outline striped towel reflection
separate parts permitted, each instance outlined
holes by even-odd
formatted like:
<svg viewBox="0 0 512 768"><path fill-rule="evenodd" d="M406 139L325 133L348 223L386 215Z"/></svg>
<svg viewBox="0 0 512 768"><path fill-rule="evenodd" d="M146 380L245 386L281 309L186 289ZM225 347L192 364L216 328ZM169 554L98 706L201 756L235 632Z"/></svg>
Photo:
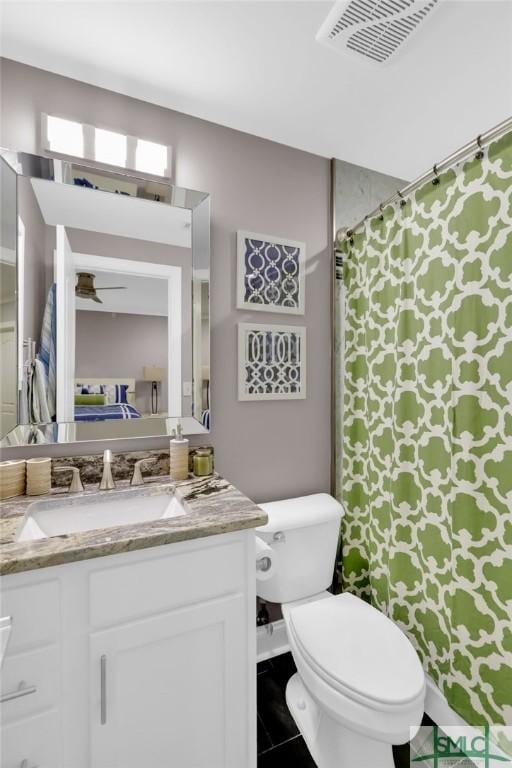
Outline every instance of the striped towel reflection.
<svg viewBox="0 0 512 768"><path fill-rule="evenodd" d="M43 318L40 343L40 347L38 356L44 367L46 378L47 402L50 419L54 418L56 414L56 283L53 283L49 291Z"/></svg>

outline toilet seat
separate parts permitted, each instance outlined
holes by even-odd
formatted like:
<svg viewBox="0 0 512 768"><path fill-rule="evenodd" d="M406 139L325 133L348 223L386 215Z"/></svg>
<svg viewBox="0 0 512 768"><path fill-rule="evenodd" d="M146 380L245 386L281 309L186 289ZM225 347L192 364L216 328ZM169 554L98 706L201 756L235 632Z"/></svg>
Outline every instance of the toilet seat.
<svg viewBox="0 0 512 768"><path fill-rule="evenodd" d="M407 709L424 696L424 672L415 650L403 632L383 614L360 599L348 593L296 606L288 604L288 625L298 652L313 673L319 676L325 684L346 697L374 709L383 710Z"/></svg>

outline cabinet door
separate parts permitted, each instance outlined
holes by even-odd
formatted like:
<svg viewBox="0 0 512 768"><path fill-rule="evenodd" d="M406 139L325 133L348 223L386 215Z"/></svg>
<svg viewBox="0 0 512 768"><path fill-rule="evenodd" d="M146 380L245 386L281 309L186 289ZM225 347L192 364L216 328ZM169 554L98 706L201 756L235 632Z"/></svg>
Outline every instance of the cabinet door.
<svg viewBox="0 0 512 768"><path fill-rule="evenodd" d="M90 638L91 732L91 768L236 768L251 764L248 754L248 662L247 623L244 597L240 595L207 602L92 634Z"/></svg>
<svg viewBox="0 0 512 768"><path fill-rule="evenodd" d="M59 714L55 709L29 718L21 719L7 725L2 728L0 765L4 768L19 768L23 766L27 768L61 768L60 729Z"/></svg>

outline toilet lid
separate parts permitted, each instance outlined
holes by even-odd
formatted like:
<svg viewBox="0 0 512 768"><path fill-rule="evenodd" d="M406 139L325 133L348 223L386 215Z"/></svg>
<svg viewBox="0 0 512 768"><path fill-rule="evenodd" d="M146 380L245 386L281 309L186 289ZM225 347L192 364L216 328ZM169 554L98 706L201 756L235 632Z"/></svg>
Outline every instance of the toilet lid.
<svg viewBox="0 0 512 768"><path fill-rule="evenodd" d="M424 685L424 672L416 652L406 636L395 624L379 611L355 596L347 593L335 597L298 606L290 611L290 624L299 649L314 669L329 683L348 695L352 693L383 704L404 704L413 700L422 693Z"/></svg>

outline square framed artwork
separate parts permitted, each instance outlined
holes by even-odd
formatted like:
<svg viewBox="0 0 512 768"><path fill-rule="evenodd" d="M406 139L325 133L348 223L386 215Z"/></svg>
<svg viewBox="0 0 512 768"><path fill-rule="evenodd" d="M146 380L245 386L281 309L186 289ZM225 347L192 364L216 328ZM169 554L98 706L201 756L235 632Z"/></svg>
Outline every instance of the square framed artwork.
<svg viewBox="0 0 512 768"><path fill-rule="evenodd" d="M238 400L243 401L299 399L306 399L306 328L298 326L272 325L253 323L238 323Z"/></svg>
<svg viewBox="0 0 512 768"><path fill-rule="evenodd" d="M237 309L293 314L305 314L305 281L306 243L244 231L237 231Z"/></svg>

